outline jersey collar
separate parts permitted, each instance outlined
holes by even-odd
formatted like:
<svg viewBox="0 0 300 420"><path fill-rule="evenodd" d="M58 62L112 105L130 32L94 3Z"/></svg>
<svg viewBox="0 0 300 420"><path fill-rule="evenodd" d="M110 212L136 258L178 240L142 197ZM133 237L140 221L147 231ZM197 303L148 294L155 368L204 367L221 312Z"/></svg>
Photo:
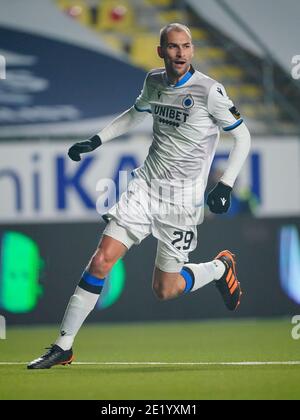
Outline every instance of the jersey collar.
<svg viewBox="0 0 300 420"><path fill-rule="evenodd" d="M168 85L171 87L175 88L183 86L184 84L188 82L188 81L192 76L195 72L195 71L192 65L191 65L189 70L182 79L175 84L175 85L168 82Z"/></svg>

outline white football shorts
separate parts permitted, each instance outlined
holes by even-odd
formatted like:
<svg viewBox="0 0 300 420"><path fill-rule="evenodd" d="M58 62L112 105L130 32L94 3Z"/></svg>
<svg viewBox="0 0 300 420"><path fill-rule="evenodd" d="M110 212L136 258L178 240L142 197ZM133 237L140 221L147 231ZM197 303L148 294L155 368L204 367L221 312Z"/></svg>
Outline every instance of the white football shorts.
<svg viewBox="0 0 300 420"><path fill-rule="evenodd" d="M204 214L204 207L184 206L177 204L172 204L153 197L143 182L141 183L139 179L134 178L129 184L127 190L121 195L120 200L104 215L110 220L103 233L121 242L129 249L134 245L140 244L148 235L152 234L158 241L155 266L165 272L179 272L184 264L189 261L189 253L195 249L197 244L197 225L202 223Z"/></svg>

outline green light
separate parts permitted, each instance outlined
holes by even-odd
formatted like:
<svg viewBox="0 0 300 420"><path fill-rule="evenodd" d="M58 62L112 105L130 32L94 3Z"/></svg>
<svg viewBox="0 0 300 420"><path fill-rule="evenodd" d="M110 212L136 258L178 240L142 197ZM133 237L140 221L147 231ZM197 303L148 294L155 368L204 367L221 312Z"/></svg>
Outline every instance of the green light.
<svg viewBox="0 0 300 420"><path fill-rule="evenodd" d="M26 313L32 311L36 306L42 291L40 285L38 284L41 264L38 245L30 238L17 232L5 232L2 238L1 249L0 294L0 308L13 313Z"/></svg>
<svg viewBox="0 0 300 420"><path fill-rule="evenodd" d="M100 296L99 300L97 305L98 309L103 309L107 308L112 305L118 300L121 295L124 288L126 275L125 270L124 262L120 259L113 267L110 273L105 282L105 285Z"/></svg>

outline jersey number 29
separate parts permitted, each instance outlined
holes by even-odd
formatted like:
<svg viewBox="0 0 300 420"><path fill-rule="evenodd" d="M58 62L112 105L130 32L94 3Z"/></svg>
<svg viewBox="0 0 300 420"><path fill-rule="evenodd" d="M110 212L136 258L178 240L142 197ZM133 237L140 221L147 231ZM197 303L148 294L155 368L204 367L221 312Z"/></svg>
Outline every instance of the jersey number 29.
<svg viewBox="0 0 300 420"><path fill-rule="evenodd" d="M176 239L172 241L172 243L177 249L181 250L189 250L193 239L194 237L194 233L191 231L184 232L180 231L175 231L174 230L173 235L177 237ZM183 242L184 243L179 246L174 244L177 244L183 241Z"/></svg>

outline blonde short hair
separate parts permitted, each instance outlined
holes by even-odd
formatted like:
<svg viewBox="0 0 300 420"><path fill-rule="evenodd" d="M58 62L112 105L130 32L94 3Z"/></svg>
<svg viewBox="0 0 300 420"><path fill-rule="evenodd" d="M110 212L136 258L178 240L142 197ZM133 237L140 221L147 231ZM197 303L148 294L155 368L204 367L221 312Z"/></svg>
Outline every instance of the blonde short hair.
<svg viewBox="0 0 300 420"><path fill-rule="evenodd" d="M192 35L190 29L185 25L178 23L171 23L162 28L160 32L160 46L164 46L166 44L167 38L167 34L171 31L173 30L179 32L186 32L191 39L192 41Z"/></svg>

